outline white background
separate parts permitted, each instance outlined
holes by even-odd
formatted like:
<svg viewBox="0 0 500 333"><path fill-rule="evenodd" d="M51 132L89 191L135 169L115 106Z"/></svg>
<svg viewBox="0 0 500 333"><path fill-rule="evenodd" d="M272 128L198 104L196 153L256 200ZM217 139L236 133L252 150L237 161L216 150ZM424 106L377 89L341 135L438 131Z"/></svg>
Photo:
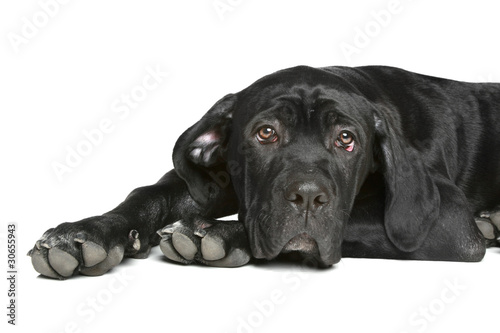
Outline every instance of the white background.
<svg viewBox="0 0 500 333"><path fill-rule="evenodd" d="M18 223L18 327L7 325L7 283L2 277L0 325L16 331L51 332L159 331L242 332L461 332L498 330L500 251L492 249L481 263L410 262L383 260L344 259L332 269L319 271L274 264L228 269L173 265L165 262L157 248L147 260L129 260L102 277L58 281L38 277L25 254L46 229L60 223L102 213L116 206L135 187L153 183L172 167L171 152L177 137L224 94L240 90L262 76L279 69L301 64L314 66L384 64L436 76L472 81L500 81L499 10L495 1L371 1L293 1L221 0L230 8L222 14L215 9L213 0L195 1L71 1L52 8L51 17L43 13L42 4L54 1L4 1L0 6L0 130L1 154L0 173L1 267L6 271L7 254L5 240L8 222ZM65 163L69 147L74 149L85 140L84 132L97 128L103 119L110 119L113 127L81 162L59 180L53 169L53 162ZM112 111L116 101L141 85L149 67L169 73L126 117ZM341 50L348 44L358 49L350 56ZM30 31L27 21L41 26Z"/></svg>

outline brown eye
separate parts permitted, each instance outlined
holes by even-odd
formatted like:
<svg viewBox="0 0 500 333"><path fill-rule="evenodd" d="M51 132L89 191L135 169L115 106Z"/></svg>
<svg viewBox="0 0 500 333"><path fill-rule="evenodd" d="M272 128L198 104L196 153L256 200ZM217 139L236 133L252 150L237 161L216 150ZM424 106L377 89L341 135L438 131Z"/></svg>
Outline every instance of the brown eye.
<svg viewBox="0 0 500 333"><path fill-rule="evenodd" d="M263 126L265 127L260 128L256 135L257 139L261 144L272 143L277 141L278 137L276 132L272 127L268 126Z"/></svg>
<svg viewBox="0 0 500 333"><path fill-rule="evenodd" d="M339 136L339 140L345 145L347 145L353 142L353 138L352 134L346 131L343 131Z"/></svg>
<svg viewBox="0 0 500 333"><path fill-rule="evenodd" d="M337 147L339 147L343 148L347 151L353 151L354 145L354 138L353 134L348 131L342 131L339 135L335 143Z"/></svg>

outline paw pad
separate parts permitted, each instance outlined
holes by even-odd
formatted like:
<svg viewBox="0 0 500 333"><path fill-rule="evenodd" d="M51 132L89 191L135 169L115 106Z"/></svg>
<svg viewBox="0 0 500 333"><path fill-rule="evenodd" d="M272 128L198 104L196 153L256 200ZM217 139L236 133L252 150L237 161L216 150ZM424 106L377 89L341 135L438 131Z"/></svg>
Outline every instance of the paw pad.
<svg viewBox="0 0 500 333"><path fill-rule="evenodd" d="M77 232L72 228L73 224L66 223L61 225L56 228L48 230L28 253L31 258L32 264L36 271L42 275L52 278L65 279L71 277L79 272L85 275L102 275L121 262L124 256L124 246L120 245L115 245L108 249L98 243L102 236L96 237L89 231L84 232L82 231ZM130 234L134 248L140 245L137 231L133 230Z"/></svg>
<svg viewBox="0 0 500 333"><path fill-rule="evenodd" d="M481 217L476 217L475 220L477 225L479 229L483 235L486 241L487 246L499 246L500 242L500 212L496 212L492 213L485 212L481 214Z"/></svg>
<svg viewBox="0 0 500 333"><path fill-rule="evenodd" d="M189 224L182 221L178 221L159 230L158 233L162 238L160 242L160 247L164 255L170 260L185 264L189 264L197 262L211 266L224 267L235 267L244 265L251 259L248 250L231 246L232 237L221 237L222 234L230 235L236 223L230 224L216 224L205 221L199 221Z"/></svg>

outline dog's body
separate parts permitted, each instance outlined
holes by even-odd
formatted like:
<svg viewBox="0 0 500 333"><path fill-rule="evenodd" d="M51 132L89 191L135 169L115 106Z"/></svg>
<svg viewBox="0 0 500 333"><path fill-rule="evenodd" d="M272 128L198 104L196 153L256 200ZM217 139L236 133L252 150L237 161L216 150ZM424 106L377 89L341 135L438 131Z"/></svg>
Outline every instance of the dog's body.
<svg viewBox="0 0 500 333"><path fill-rule="evenodd" d="M175 169L166 174L157 184L137 189L119 206L107 214L73 223L66 223L46 232L30 253L35 270L46 276L64 278L77 274L100 275L118 264L124 256L146 257L151 247L159 242L163 252L169 259L184 263L198 262L215 266L239 266L248 262L250 257L272 259L283 253L295 253L322 266L329 266L338 262L342 256L433 260L480 261L484 255L486 246L498 245L500 194L500 84L465 83L425 76L389 67L372 66L355 68L339 67L322 68L296 67L266 76L239 93L227 95L214 105L200 121L186 131L178 140L173 155ZM214 218L239 213L239 221L221 222Z"/></svg>

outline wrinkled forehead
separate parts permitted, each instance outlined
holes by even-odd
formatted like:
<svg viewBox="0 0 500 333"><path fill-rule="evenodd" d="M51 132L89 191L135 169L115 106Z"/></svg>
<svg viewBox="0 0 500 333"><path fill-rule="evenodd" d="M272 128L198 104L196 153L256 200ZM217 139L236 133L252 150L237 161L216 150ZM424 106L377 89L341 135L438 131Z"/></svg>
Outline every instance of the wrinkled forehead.
<svg viewBox="0 0 500 333"><path fill-rule="evenodd" d="M367 113L370 104L361 94L351 87L334 82L327 82L323 79L316 82L310 79L290 78L286 77L281 80L266 80L262 82L258 82L240 93L238 97L238 107L233 117L239 118L237 122L241 124L249 124L260 119L270 119L274 118L280 120L286 119L290 123L305 123L314 120L322 122L329 122L333 119L338 122L361 126L370 119Z"/></svg>

